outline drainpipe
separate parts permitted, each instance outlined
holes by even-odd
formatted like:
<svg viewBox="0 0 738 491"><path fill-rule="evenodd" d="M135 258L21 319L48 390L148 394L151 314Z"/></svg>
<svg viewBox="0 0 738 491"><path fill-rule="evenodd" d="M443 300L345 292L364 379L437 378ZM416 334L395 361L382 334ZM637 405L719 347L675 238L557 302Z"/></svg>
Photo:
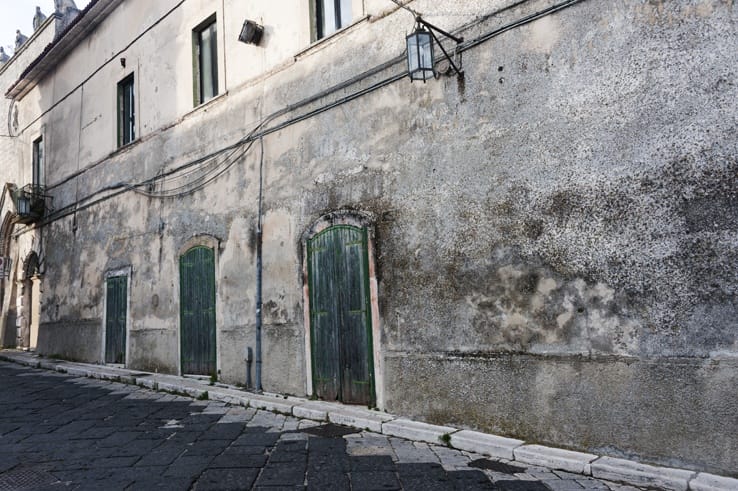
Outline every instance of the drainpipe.
<svg viewBox="0 0 738 491"><path fill-rule="evenodd" d="M253 362L253 352L251 346L247 347L246 362L246 388L248 389L252 388L251 366Z"/></svg>
<svg viewBox="0 0 738 491"><path fill-rule="evenodd" d="M262 382L261 378L262 360L262 256L262 211L263 189L263 160L264 156L263 139L263 133L260 137L261 156L260 156L259 179L258 214L257 220L256 243L256 323L255 364L255 390L258 394L262 392Z"/></svg>
<svg viewBox="0 0 738 491"><path fill-rule="evenodd" d="M261 355L262 349L262 342L261 338L262 332L262 250L261 244L262 238L261 225L259 222L256 237L257 242L256 246L257 250L256 253L257 257L256 262L257 275L256 282L256 315L255 372L255 389L257 393L262 393L262 388L261 379L262 359Z"/></svg>

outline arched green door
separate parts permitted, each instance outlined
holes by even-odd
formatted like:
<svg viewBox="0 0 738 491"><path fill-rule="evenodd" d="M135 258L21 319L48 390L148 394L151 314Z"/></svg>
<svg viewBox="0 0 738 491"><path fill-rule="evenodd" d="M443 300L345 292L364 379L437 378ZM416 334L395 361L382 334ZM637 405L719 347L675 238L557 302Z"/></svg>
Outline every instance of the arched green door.
<svg viewBox="0 0 738 491"><path fill-rule="evenodd" d="M313 389L316 396L325 400L337 400L347 403L374 405L373 367L367 243L366 229L345 225L337 225L322 231L307 241Z"/></svg>
<svg viewBox="0 0 738 491"><path fill-rule="evenodd" d="M201 246L196 246L186 252L180 259L181 356L182 374L195 374L212 375L216 373L215 298L214 255L213 249Z"/></svg>

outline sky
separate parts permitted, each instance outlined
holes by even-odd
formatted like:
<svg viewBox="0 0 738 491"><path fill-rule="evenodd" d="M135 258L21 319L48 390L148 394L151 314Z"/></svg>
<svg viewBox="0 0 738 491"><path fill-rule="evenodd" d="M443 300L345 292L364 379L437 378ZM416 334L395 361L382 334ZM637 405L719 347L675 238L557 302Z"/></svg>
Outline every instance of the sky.
<svg viewBox="0 0 738 491"><path fill-rule="evenodd" d="M23 34L30 37L33 31L32 24L32 20L35 13L35 7L40 6L43 13L48 16L54 9L54 0L0 0L0 46L4 46L6 53L10 54L14 51L15 35L16 29L20 29ZM80 10L86 7L90 0L76 0L75 3Z"/></svg>

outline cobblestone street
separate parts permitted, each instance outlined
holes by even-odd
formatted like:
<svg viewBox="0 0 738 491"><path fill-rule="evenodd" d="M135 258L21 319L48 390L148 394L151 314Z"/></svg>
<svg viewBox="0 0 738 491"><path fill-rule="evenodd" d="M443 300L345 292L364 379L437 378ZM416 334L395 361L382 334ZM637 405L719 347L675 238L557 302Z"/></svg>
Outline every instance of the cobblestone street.
<svg viewBox="0 0 738 491"><path fill-rule="evenodd" d="M78 377L0 362L0 490L123 489L223 490L227 489L406 490L499 490L542 491L605 490L622 491L638 489L572 474L491 459L438 445L430 445L329 424L321 424L269 412L164 393L125 384Z"/></svg>

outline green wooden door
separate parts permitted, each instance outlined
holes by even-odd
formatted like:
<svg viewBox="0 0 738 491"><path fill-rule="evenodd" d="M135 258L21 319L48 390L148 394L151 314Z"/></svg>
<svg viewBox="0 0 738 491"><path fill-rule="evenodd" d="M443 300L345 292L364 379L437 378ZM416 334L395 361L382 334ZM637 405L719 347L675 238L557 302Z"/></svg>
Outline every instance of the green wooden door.
<svg viewBox="0 0 738 491"><path fill-rule="evenodd" d="M181 358L182 373L212 375L216 373L215 298L214 251L208 247L198 246L186 252L180 259Z"/></svg>
<svg viewBox="0 0 738 491"><path fill-rule="evenodd" d="M369 295L367 243L366 229L343 225L328 228L307 241L308 265L313 388L317 397L326 400L337 400L347 403L373 405L374 401L372 344L371 335L371 315Z"/></svg>
<svg viewBox="0 0 738 491"><path fill-rule="evenodd" d="M106 321L105 344L105 363L125 363L126 341L127 299L127 276L110 277L106 281Z"/></svg>

